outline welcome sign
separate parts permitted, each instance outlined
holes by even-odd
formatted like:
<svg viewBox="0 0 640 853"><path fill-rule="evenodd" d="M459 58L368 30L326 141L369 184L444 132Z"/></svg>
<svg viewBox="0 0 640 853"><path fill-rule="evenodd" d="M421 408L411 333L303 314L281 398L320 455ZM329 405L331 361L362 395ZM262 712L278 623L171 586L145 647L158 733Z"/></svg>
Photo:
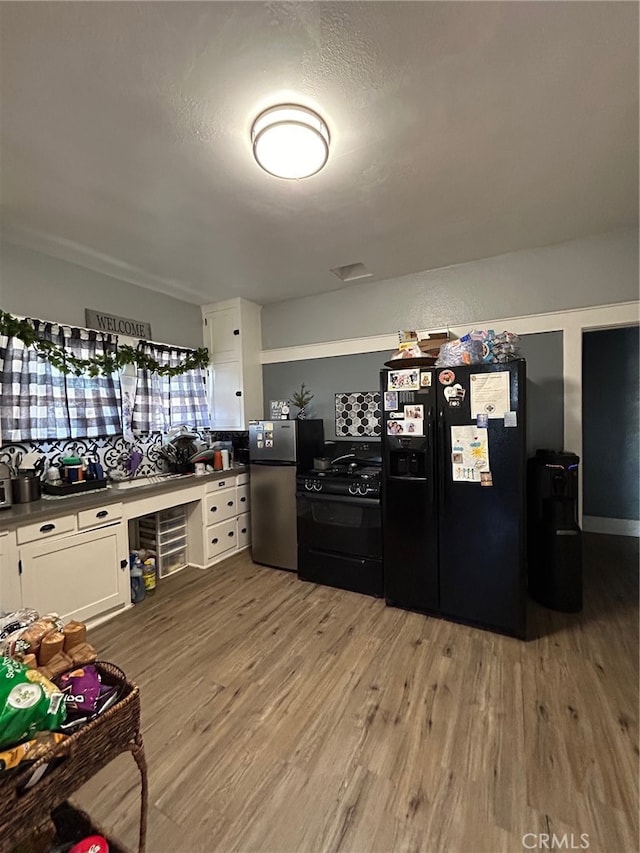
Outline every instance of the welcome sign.
<svg viewBox="0 0 640 853"><path fill-rule="evenodd" d="M85 309L85 322L88 328L95 329L104 332L117 333L147 340L151 340L151 328L150 323L125 318L100 312L90 309Z"/></svg>

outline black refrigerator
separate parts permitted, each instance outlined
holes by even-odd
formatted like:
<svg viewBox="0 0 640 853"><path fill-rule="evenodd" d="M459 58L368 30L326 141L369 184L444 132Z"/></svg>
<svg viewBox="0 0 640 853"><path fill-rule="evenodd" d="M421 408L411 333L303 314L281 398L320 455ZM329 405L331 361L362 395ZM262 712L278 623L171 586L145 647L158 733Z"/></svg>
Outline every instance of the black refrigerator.
<svg viewBox="0 0 640 853"><path fill-rule="evenodd" d="M383 540L385 600L391 605L415 610L525 638L526 634L525 480L526 460L526 365L524 359L507 363L439 368L397 366L381 371L383 411Z"/></svg>
<svg viewBox="0 0 640 853"><path fill-rule="evenodd" d="M296 475L313 468L313 457L321 455L324 445L323 421L319 419L298 420L251 421L249 426L250 490L251 516L251 544L252 558L256 563L297 572L297 549Z"/></svg>

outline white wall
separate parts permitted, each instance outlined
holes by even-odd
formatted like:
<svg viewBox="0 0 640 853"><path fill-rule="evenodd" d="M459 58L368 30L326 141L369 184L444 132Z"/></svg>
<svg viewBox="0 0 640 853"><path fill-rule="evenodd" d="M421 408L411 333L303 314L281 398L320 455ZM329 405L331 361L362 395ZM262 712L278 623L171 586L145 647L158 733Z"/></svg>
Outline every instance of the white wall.
<svg viewBox="0 0 640 853"><path fill-rule="evenodd" d="M199 306L152 291L86 268L28 249L4 242L0 248L0 308L10 313L81 326L85 325L85 307L119 316L150 323L153 339L160 342L190 347L202 347L202 320Z"/></svg>
<svg viewBox="0 0 640 853"><path fill-rule="evenodd" d="M333 292L262 306L263 349L268 350L299 345L385 334L401 329L427 329L471 325L483 319L515 317L638 300L638 229L625 229L618 231L533 250L522 251L379 282L352 285Z"/></svg>

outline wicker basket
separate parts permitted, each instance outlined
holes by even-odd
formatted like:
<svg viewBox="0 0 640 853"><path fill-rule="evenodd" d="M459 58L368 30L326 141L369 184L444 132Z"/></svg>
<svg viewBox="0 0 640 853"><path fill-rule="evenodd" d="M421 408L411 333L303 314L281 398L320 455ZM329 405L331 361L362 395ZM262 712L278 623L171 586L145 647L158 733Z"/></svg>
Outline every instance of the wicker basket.
<svg viewBox="0 0 640 853"><path fill-rule="evenodd" d="M120 753L131 749L140 729L140 699L138 686L127 680L125 674L114 664L96 661L95 665L104 684L120 686L124 695L115 705L64 741L52 748L48 754L21 769L0 775L0 846L3 851L15 845L25 833L45 820L55 807L62 803L76 790ZM36 782L26 788L36 773L45 774Z"/></svg>

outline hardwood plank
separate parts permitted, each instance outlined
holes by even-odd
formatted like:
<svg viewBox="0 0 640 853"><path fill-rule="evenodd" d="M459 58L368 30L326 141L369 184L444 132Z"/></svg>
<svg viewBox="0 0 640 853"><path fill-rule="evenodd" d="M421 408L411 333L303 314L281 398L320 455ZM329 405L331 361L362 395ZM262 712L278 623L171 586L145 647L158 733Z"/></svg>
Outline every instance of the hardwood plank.
<svg viewBox="0 0 640 853"><path fill-rule="evenodd" d="M531 640L525 642L385 606L382 600L300 582L291 574L254 565L246 551L208 570L187 570L161 582L155 596L91 633L101 657L118 663L141 687L143 726L150 776L149 853L253 853L495 853L521 850L524 833L589 834L590 849L605 853L631 853L638 848L638 600L637 541L592 535L585 550L585 608L583 614L560 614L530 603ZM130 756L121 756L79 791L78 803L133 848L137 839L138 772Z"/></svg>

